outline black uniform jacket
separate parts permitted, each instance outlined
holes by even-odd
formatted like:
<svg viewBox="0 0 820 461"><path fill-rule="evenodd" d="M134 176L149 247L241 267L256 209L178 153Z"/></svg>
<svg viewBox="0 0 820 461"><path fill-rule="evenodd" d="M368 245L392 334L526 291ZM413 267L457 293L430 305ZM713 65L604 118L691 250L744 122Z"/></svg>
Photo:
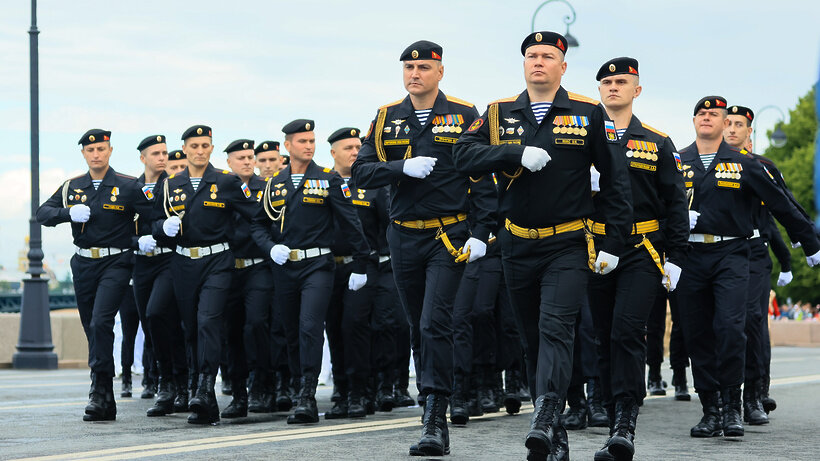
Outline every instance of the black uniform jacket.
<svg viewBox="0 0 820 461"><path fill-rule="evenodd" d="M248 219L239 213L234 213L232 231L229 241L235 257L240 259L269 258L269 252L266 252L256 244L251 234L251 219ZM253 199L256 205L255 213L261 209L261 203L267 179L255 174L248 180L248 186L251 192L251 199Z"/></svg>
<svg viewBox="0 0 820 461"><path fill-rule="evenodd" d="M607 223L605 238L600 249L614 255L618 255L631 229L632 213L629 177L613 124L598 101L566 91L563 87L559 87L551 107L539 125L535 119L527 90L517 96L496 101L499 108L499 123L500 145L490 145L489 110L482 115L459 140L454 149L456 166L460 171L471 175L497 172L500 198L499 215L519 226L530 228L543 228L591 216L594 210L590 184L590 166L594 163L601 174L599 199L601 221ZM534 146L546 149L552 160L541 171L531 172L520 165L525 146Z"/></svg>
<svg viewBox="0 0 820 461"><path fill-rule="evenodd" d="M140 204L143 194L135 177L117 173L110 166L98 189L94 189L90 173L75 177L67 181L44 203L37 209L36 218L40 224L52 227L65 222L71 222L69 207L80 204L86 205L92 210L87 223L71 223L72 232L75 245L82 248L103 247L126 249L137 249L137 236L134 216L138 213L150 213L150 209L141 208Z"/></svg>
<svg viewBox="0 0 820 461"><path fill-rule="evenodd" d="M752 236L754 228L754 206L762 201L778 221L796 238L802 243L806 254L811 255L817 252L820 248L811 223L793 205L773 179L768 176L761 163L752 157L732 147L724 141L720 145L716 155L707 171L704 167L695 142L680 151L685 172L693 171L693 177L685 177L685 187L695 189L691 209L701 213L691 233L699 233L747 238Z"/></svg>
<svg viewBox="0 0 820 461"><path fill-rule="evenodd" d="M269 179L267 187L269 200L268 208L260 207L257 211L252 223L251 230L255 242L267 255L275 244L282 244L291 249L328 248L334 244L334 223L345 229L354 259L353 272L364 273L370 249L366 241L356 212L350 200L350 188L337 173L328 168L324 168L311 161L298 187L294 187L291 176L291 165L276 173ZM285 221L271 221L270 213Z"/></svg>
<svg viewBox="0 0 820 461"><path fill-rule="evenodd" d="M364 234L371 249L378 252L378 255L389 255L389 250L386 239L386 229L390 222L388 209L389 205L389 186L372 189L365 189L357 187L354 180L350 179L347 183L351 194L350 200L357 212ZM348 256L352 254L353 250L347 235L347 229L337 226L335 243L332 248L335 256Z"/></svg>
<svg viewBox="0 0 820 461"><path fill-rule="evenodd" d="M469 176L456 170L453 157L453 146L478 115L475 105L439 92L437 98L424 126L420 124L413 107L409 95L402 100L383 106L386 111L386 120L381 133L375 133L378 117L372 124L352 169L352 178L359 187L372 188L391 185L390 217L394 220L404 221L423 220L456 215L470 212L475 213L471 229L472 236L486 242L490 233L496 229L494 215L497 206L491 181L481 181L480 185L471 184ZM411 157L426 156L436 158L437 162L430 175L422 179L413 178L403 173L403 165L409 151ZM385 158L381 162L377 150L384 148ZM381 140L380 146L376 145L377 138ZM472 194L467 195L472 185Z"/></svg>
<svg viewBox="0 0 820 461"><path fill-rule="evenodd" d="M137 218L137 228L139 236L152 235L153 224L155 220L159 218L156 214L155 203L158 200L162 200L162 183L169 176L163 170L153 187L145 186L145 174L141 175L137 180L141 189L143 196L140 200L146 209L146 215L140 214ZM174 249L176 244L174 238L168 237L162 232L162 235L154 236L157 243L157 247L162 247Z"/></svg>

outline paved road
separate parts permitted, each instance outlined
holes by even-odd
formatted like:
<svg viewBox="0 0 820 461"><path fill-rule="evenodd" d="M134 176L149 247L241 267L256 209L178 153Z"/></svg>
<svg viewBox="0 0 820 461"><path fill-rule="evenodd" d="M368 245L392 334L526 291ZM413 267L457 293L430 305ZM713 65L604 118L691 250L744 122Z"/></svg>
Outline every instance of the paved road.
<svg viewBox="0 0 820 461"><path fill-rule="evenodd" d="M336 460L409 460L406 447L420 436L419 407L380 413L359 421L327 422L305 427L288 426L285 422L286 414L257 415L211 427L194 427L185 422L186 414L150 419L143 415L152 402L138 399L118 399L118 418L116 422L86 423L81 421L88 384L88 371L66 370L43 372L0 370L0 459L29 459L46 460L83 459L104 460L145 458L215 460L219 459ZM820 349L776 348L774 352L772 393L779 403L768 426L746 427L746 436L741 438L690 439L689 429L700 418L699 402L677 402L668 397L651 398L644 404L639 417L636 460L820 460L820 447L817 442L820 407ZM471 421L467 427L450 427L452 453L447 460L519 460L525 457L523 438L528 428L531 407L527 406L518 417L498 413ZM570 432L571 458L589 460L606 439L606 428ZM323 387L319 390L320 412L328 409L330 389ZM224 407L231 398L220 395L220 407Z"/></svg>

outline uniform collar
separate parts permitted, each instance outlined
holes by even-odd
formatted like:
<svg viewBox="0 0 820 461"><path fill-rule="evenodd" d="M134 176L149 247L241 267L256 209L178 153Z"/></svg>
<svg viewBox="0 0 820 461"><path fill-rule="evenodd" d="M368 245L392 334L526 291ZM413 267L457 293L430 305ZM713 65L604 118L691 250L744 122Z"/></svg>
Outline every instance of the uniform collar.
<svg viewBox="0 0 820 461"><path fill-rule="evenodd" d="M210 162L209 163L204 172L202 177L202 181L213 183L215 183L217 178L217 171Z"/></svg>
<svg viewBox="0 0 820 461"><path fill-rule="evenodd" d="M636 137L641 138L645 137L645 134L642 129L642 124L638 118L633 114L631 118L630 122L626 130L622 136L619 141L622 146L625 146L629 139Z"/></svg>
<svg viewBox="0 0 820 461"><path fill-rule="evenodd" d="M518 110L523 113L523 116L527 118L533 126L539 126L531 109L531 101L527 90L525 89L512 104L511 109L514 110ZM572 107L566 90L561 86L559 86L550 108L542 121L546 119L553 110L554 108L569 109Z"/></svg>
<svg viewBox="0 0 820 461"><path fill-rule="evenodd" d="M400 118L405 118L408 123L412 124L418 128L424 128L418 122L417 117L415 117L415 109L412 104L409 93L399 105L393 116ZM445 114L450 113L450 104L445 94L440 90L439 90L435 101L431 111L431 115L436 114ZM427 121L424 126L429 124L433 118L432 116L428 116Z"/></svg>
<svg viewBox="0 0 820 461"><path fill-rule="evenodd" d="M110 186L115 186L116 184L116 173L115 171L110 165L102 181L101 185ZM89 176L90 178L90 173Z"/></svg>

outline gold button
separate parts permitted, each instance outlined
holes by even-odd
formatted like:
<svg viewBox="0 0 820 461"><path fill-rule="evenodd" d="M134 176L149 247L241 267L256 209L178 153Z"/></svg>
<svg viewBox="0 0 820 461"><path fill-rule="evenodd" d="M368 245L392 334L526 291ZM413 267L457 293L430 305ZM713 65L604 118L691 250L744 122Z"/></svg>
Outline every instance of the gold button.
<svg viewBox="0 0 820 461"><path fill-rule="evenodd" d="M425 225L423 220L418 220L417 219L416 224L417 229L424 229Z"/></svg>
<svg viewBox="0 0 820 461"><path fill-rule="evenodd" d="M528 232L529 238L532 239L538 239L539 235L538 231L535 229L529 229Z"/></svg>

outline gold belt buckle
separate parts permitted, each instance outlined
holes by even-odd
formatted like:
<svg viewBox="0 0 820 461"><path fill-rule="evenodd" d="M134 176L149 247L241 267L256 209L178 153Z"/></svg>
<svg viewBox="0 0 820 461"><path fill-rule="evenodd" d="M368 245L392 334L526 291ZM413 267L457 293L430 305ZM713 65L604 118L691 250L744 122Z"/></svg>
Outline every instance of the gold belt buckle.
<svg viewBox="0 0 820 461"><path fill-rule="evenodd" d="M539 237L539 233L537 229L528 229L528 235L530 239L538 239Z"/></svg>
<svg viewBox="0 0 820 461"><path fill-rule="evenodd" d="M425 228L425 224L423 220L417 220L415 224L417 229L423 229Z"/></svg>
<svg viewBox="0 0 820 461"><path fill-rule="evenodd" d="M299 254L299 250L290 250L290 252L288 258L291 261L300 261Z"/></svg>
<svg viewBox="0 0 820 461"><path fill-rule="evenodd" d="M235 268L240 269L244 268L245 266L245 260L241 259L235 259Z"/></svg>
<svg viewBox="0 0 820 461"><path fill-rule="evenodd" d="M91 253L91 258L96 259L100 258L100 248L92 248L90 249Z"/></svg>
<svg viewBox="0 0 820 461"><path fill-rule="evenodd" d="M714 235L710 234L704 234L704 243L714 243L716 240Z"/></svg>
<svg viewBox="0 0 820 461"><path fill-rule="evenodd" d="M190 257L193 258L198 258L200 257L199 253L200 247L193 247L189 249L190 251Z"/></svg>

